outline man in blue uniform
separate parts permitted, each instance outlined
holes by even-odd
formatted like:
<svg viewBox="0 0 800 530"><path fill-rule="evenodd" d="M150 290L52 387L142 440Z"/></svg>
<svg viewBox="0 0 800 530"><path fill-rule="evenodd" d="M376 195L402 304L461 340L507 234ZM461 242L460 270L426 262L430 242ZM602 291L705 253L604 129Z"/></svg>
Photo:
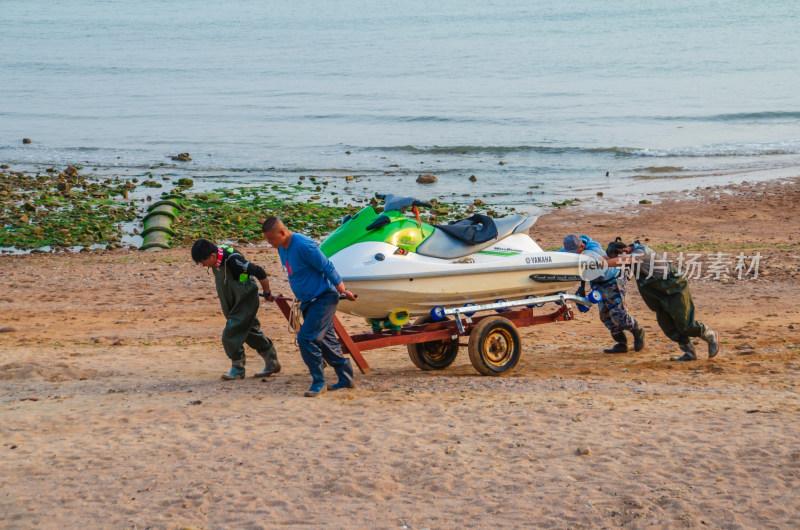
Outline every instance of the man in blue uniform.
<svg viewBox="0 0 800 530"><path fill-rule="evenodd" d="M627 284L627 279L620 269L615 267L604 268L607 257L600 244L587 236L579 236L572 234L565 237L563 243L563 251L579 254L591 258L600 266L599 275L590 281L591 288L601 291L603 298L599 312L601 320L610 332L616 343L613 347L605 349L606 354L628 353L628 346L625 331L630 331L634 339L634 350L637 352L643 350L645 343L645 331L634 318L630 316L624 304Z"/></svg>
<svg viewBox="0 0 800 530"><path fill-rule="evenodd" d="M247 261L242 254L227 246L218 246L205 239L198 239L193 245L191 252L194 262L210 268L213 272L217 292L226 321L222 336L223 347L232 364L230 372L222 376L226 381L245 377L245 352L243 347L245 343L256 350L265 361L265 368L260 372L256 373L254 377L263 377L278 373L281 369L272 341L263 334L256 315L259 307L258 290L254 277L260 283L268 300L272 300L267 275L263 268Z"/></svg>
<svg viewBox="0 0 800 530"><path fill-rule="evenodd" d="M312 377L312 383L305 396L316 397L327 389L336 390L355 387L353 369L350 359L344 357L333 327L333 321L340 293L353 302L356 297L346 289L339 274L314 241L303 235L290 231L278 217L269 217L262 223L262 234L269 244L277 248L283 266L287 272L290 285L296 299L301 302L300 308L304 319L297 336L297 340L301 355ZM333 368L338 377L338 382L326 388L323 360Z"/></svg>

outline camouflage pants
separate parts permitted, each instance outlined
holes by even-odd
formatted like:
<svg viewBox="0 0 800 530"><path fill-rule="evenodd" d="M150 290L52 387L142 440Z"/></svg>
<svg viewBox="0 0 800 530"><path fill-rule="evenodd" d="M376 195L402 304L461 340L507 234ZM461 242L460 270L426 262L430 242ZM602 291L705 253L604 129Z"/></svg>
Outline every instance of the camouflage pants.
<svg viewBox="0 0 800 530"><path fill-rule="evenodd" d="M608 282L604 285L592 284L592 287L600 291L603 297L599 313L600 319L612 335L627 330L631 330L638 325L636 320L630 316L624 304L627 285L627 280L624 276L620 276L616 280Z"/></svg>

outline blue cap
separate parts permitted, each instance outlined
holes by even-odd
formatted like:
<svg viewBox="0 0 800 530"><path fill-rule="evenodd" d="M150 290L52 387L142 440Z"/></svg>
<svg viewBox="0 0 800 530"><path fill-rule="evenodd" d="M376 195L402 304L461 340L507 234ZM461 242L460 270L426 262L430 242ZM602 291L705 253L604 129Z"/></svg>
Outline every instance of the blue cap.
<svg viewBox="0 0 800 530"><path fill-rule="evenodd" d="M566 252L577 253L578 247L585 244L578 235L570 234L564 238L563 243L563 247Z"/></svg>

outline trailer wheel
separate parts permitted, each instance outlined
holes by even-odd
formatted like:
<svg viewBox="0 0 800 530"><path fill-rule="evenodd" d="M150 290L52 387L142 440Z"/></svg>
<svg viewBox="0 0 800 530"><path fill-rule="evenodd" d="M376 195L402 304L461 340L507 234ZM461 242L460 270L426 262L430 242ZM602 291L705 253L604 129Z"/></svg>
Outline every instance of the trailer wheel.
<svg viewBox="0 0 800 530"><path fill-rule="evenodd" d="M407 346L410 359L419 369L427 371L432 370L441 370L446 368L454 362L458 353L458 342L454 343L447 341L431 341L422 343L410 344ZM429 315L423 315L414 321L413 325L421 325L434 322L433 318Z"/></svg>
<svg viewBox="0 0 800 530"><path fill-rule="evenodd" d="M504 317L493 316L482 319L472 330L469 337L468 349L470 360L475 369L483 375L498 376L511 373L519 362L521 353L521 342L519 334L513 323Z"/></svg>

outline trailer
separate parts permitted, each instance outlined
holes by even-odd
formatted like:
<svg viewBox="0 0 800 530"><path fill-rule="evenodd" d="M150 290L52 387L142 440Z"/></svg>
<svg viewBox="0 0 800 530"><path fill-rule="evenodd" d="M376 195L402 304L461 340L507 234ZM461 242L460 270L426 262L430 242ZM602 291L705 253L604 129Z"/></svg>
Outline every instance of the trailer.
<svg viewBox="0 0 800 530"><path fill-rule="evenodd" d="M349 354L363 374L367 374L371 368L361 352L392 346L406 345L412 363L422 370L440 370L449 366L455 361L460 347L466 346L473 366L481 375L497 376L510 374L518 364L521 354L521 339L517 328L571 320L575 318L573 301L583 311L602 300L599 291L592 291L585 297L561 293L550 296L511 301L499 300L495 303L478 305L470 304L454 308L434 307L429 314L418 317L413 323L397 328L350 335L335 315L333 320L334 328L344 353ZM290 320L292 299L280 295L274 299L285 317ZM557 310L544 314L535 314L533 310L548 303L554 303ZM480 311L489 313L476 316Z"/></svg>

